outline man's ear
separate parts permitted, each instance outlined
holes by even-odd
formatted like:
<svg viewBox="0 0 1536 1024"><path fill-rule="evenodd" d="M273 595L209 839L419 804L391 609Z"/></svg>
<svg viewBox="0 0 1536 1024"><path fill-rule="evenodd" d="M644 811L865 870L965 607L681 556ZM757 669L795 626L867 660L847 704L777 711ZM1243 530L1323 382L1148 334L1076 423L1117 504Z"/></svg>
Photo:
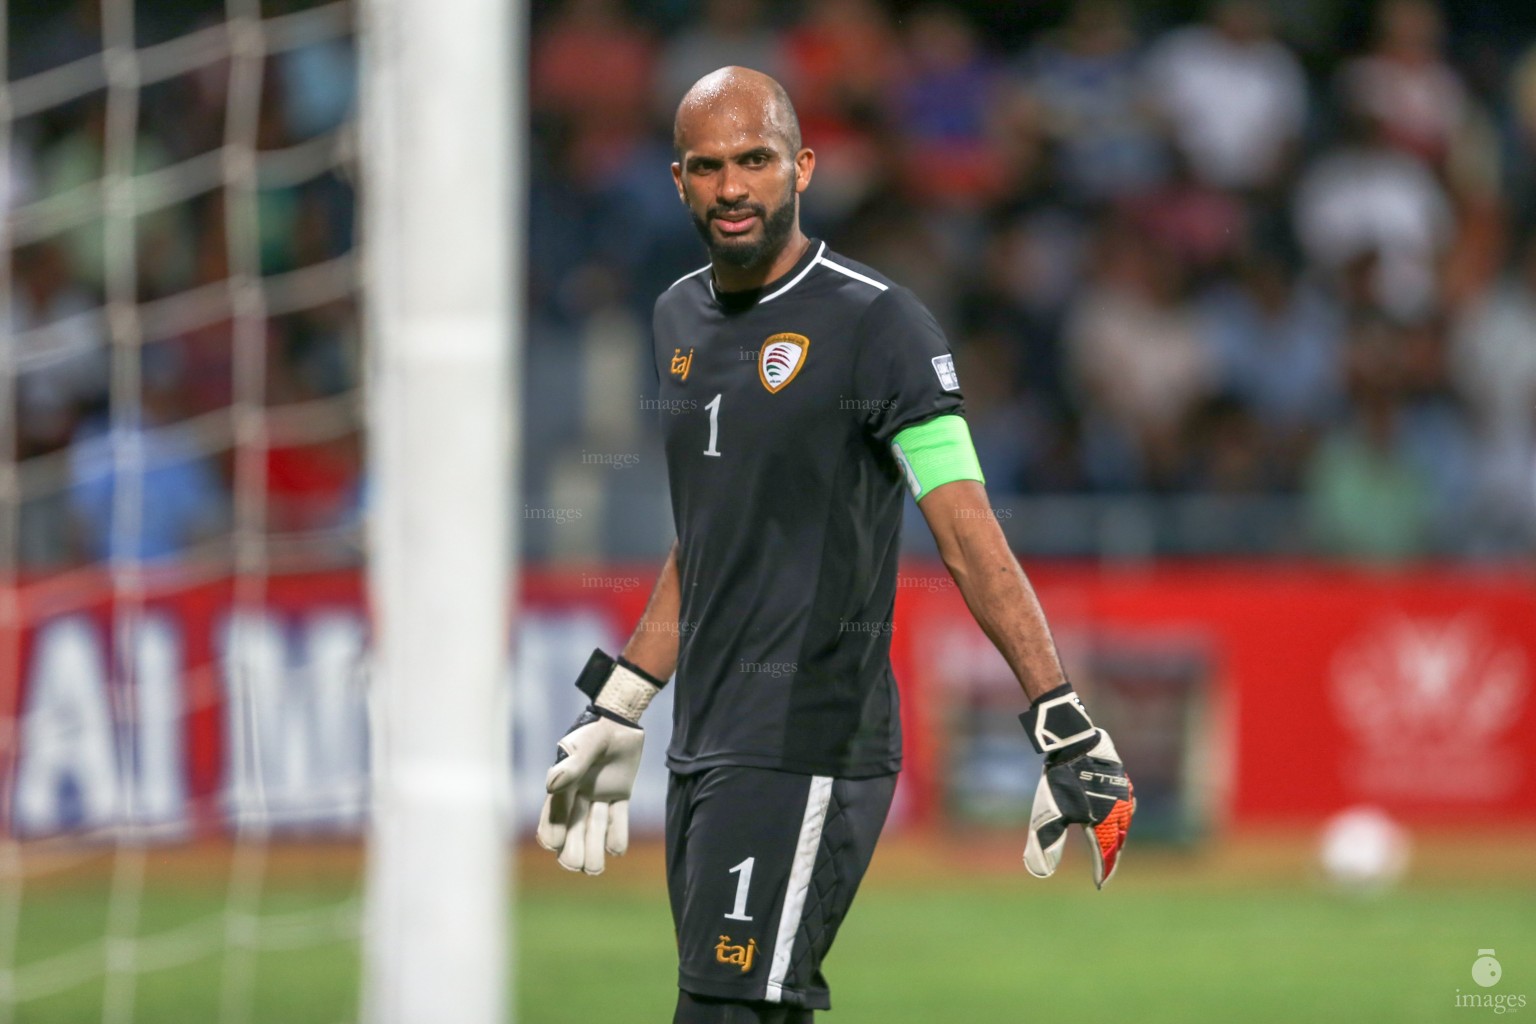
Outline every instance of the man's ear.
<svg viewBox="0 0 1536 1024"><path fill-rule="evenodd" d="M808 148L803 148L795 155L795 191L800 194L807 189L811 181L815 164L815 152Z"/></svg>
<svg viewBox="0 0 1536 1024"><path fill-rule="evenodd" d="M674 162L671 166L671 170L675 185L680 201L686 205L687 201L686 192L683 177L681 162Z"/></svg>

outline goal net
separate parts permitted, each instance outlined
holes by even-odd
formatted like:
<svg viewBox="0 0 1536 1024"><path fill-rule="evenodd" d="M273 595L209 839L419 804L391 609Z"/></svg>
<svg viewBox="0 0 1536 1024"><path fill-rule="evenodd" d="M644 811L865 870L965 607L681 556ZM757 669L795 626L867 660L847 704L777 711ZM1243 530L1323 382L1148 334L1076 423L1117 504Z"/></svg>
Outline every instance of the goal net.
<svg viewBox="0 0 1536 1024"><path fill-rule="evenodd" d="M453 870L502 916L498 824L503 820L494 730L462 747L464 722L495 720L501 667L486 639L506 626L506 530L445 521L448 505L423 530L412 488L437 484L439 501L485 497L456 478L421 476L431 453L378 426L380 416L467 407L416 438L441 450L506 419L508 259L493 247L484 254L497 288L473 281L452 310L432 307L444 282L386 251L433 240L378 206L402 203L408 182L388 180L364 203L382 154L428 141L451 152L454 133L427 140L404 88L422 84L420 46L421 0L225 0L162 6L107 0L41 5L1 1L6 73L0 76L0 254L0 824L0 1020L386 1021L492 1019L505 949L490 914L467 915L436 879ZM453 925L485 952L446 978L470 994L444 997L398 960L416 950L401 934L414 913L427 943ZM510 429L470 441L461 467L491 488L508 480ZM444 334L431 315L454 315L470 329L452 373L411 354ZM450 567L479 566L460 592L475 611L446 610L427 555ZM427 668L419 624L447 616L437 635L469 651ZM490 217L510 207L504 166L495 182L461 190ZM413 694L448 681L457 697L425 716ZM463 24L444 18L439 46L463 45ZM416 185L442 192L445 182L424 164ZM459 917L419 916L419 897ZM482 31L503 25L478 2ZM481 518L506 507L505 486Z"/></svg>

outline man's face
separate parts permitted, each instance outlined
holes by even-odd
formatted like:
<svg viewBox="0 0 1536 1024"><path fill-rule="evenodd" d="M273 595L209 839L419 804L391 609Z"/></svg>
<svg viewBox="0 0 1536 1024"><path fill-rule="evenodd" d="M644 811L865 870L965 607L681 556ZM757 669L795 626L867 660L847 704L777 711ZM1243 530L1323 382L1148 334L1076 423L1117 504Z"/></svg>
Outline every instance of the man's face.
<svg viewBox="0 0 1536 1024"><path fill-rule="evenodd" d="M673 171L678 190L713 260L746 270L768 265L782 250L797 224L798 194L809 180L812 156L807 149L793 154L782 134L763 117L748 117L733 103L695 113L688 122L683 139L685 148Z"/></svg>

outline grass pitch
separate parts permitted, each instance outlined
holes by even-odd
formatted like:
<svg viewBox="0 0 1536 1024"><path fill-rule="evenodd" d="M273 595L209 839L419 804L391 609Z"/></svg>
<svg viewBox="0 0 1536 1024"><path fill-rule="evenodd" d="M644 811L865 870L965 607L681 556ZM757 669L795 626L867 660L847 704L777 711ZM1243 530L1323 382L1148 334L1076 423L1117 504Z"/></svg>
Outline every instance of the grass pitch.
<svg viewBox="0 0 1536 1024"><path fill-rule="evenodd" d="M1526 994L1522 1015L1536 1013L1536 847L1528 837L1489 846L1450 838L1425 852L1405 888L1372 899L1339 895L1310 877L1305 848L1282 838L1240 850L1191 855L1132 849L1120 877L1103 893L1093 890L1084 859L1071 850L1057 877L1043 883L1026 876L1011 844L992 841L886 842L826 965L836 1008L821 1018L836 1024L1007 1024L1061 1019L1119 1024L1171 1022L1465 1021L1494 1011L1455 1006L1457 992ZM596 879L567 875L532 847L520 853L516 983L519 1024L666 1024L675 996L673 936L663 887L659 849L644 846ZM357 1019L358 950L354 940L257 955L249 1020L258 1024L336 1024ZM100 869L28 882L19 925L18 965L77 948L103 935L109 886ZM140 916L141 934L157 933L224 910L226 880L217 856L205 854L190 867L183 854L150 869ZM224 956L216 952L191 963L143 973L134 988L134 1020L164 1024L219 1022ZM278 852L268 873L262 913L335 905L357 895L356 850ZM17 1006L17 1024L61 1024L102 1019L103 982L98 975L66 991ZM1470 965L1481 948L1495 948L1505 974L1496 989L1480 990L1471 980Z"/></svg>
<svg viewBox="0 0 1536 1024"><path fill-rule="evenodd" d="M1521 861L1536 845L1483 848L1457 867L1453 843L1404 888L1375 897L1339 894L1311 877L1307 851L1283 840L1232 856L1188 856L1132 850L1119 877L1103 892L1094 891L1084 857L1069 855L1056 877L1044 882L1027 877L1011 846L882 849L825 966L834 997L828 1024L1006 1024L1055 1020L1112 1024L1191 1024L1195 1022L1457 1022L1493 1011L1455 1007L1456 992L1480 992L1469 973L1479 948L1496 948L1505 974L1496 992L1525 993L1536 1014L1536 885ZM520 991L525 1023L669 1022L675 964L659 865L624 865L599 880L557 876L540 866L528 873L522 895Z"/></svg>

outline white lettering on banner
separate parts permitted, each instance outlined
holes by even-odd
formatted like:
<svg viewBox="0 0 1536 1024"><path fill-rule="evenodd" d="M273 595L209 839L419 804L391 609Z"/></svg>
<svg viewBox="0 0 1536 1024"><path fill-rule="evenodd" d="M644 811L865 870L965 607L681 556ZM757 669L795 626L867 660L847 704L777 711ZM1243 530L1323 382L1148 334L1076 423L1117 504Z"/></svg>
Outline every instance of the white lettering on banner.
<svg viewBox="0 0 1536 1024"><path fill-rule="evenodd" d="M117 816L119 798L112 719L107 690L107 667L101 639L94 625L83 616L73 616L52 622L38 629L21 725L13 824L19 834L43 834L69 828L91 828L112 824Z"/></svg>
<svg viewBox="0 0 1536 1024"><path fill-rule="evenodd" d="M133 775L135 784L128 810L136 821L154 825L183 823L186 817L185 745L183 740L182 645L178 630L162 616L141 618L132 650L135 718Z"/></svg>
<svg viewBox="0 0 1536 1024"><path fill-rule="evenodd" d="M1532 684L1523 650L1469 613L1444 620L1397 615L1375 624L1340 649L1333 662L1332 698L1341 722L1355 739L1354 748L1346 752L1345 782L1362 795L1491 801L1506 797L1520 781L1520 750L1512 729Z"/></svg>
<svg viewBox="0 0 1536 1024"><path fill-rule="evenodd" d="M230 809L244 823L349 827L361 821L367 796L367 716L362 671L365 638L363 624L355 614L331 613L306 621L300 629L288 630L271 614L233 614L221 630L221 657L226 693L226 798Z"/></svg>
<svg viewBox="0 0 1536 1024"><path fill-rule="evenodd" d="M116 825L131 817L165 839L192 825L186 662L190 638L176 613L146 613L110 647L105 623L91 616L69 616L41 624L33 634L20 721L13 826L19 834L38 835ZM248 815L242 820L271 826L352 830L362 824L367 803L370 746L363 669L367 635L364 619L356 609L340 608L315 614L283 611L228 615L214 627L217 665L225 696L219 742L224 768L222 799L228 811ZM537 815L554 741L580 712L585 699L571 684L594 645L613 649L619 636L609 616L586 605L566 610L523 615L514 644L518 698L506 707L520 786L516 827L526 832ZM644 767L630 815L638 831L659 829L664 818L666 752L672 710L669 686L647 713Z"/></svg>

